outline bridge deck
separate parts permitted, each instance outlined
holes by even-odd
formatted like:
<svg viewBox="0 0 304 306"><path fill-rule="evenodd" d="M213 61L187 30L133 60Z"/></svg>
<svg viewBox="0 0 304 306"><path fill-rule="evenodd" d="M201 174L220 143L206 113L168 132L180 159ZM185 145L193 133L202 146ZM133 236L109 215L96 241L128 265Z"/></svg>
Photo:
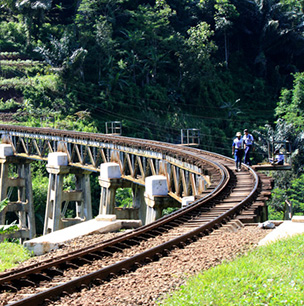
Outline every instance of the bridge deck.
<svg viewBox="0 0 304 306"><path fill-rule="evenodd" d="M256 171L268 171L285 170L291 170L291 165L289 164L280 165L270 164L262 164L258 165L255 165L251 167Z"/></svg>

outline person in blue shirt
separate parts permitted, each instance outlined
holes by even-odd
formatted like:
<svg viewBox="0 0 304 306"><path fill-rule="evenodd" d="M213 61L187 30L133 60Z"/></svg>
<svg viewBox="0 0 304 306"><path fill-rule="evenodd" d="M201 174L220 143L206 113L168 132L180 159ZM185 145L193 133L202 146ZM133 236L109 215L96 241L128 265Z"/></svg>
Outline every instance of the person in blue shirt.
<svg viewBox="0 0 304 306"><path fill-rule="evenodd" d="M232 156L234 153L235 161L235 171L241 171L241 164L244 153L244 140L243 140L241 132L237 132L236 134L236 138L233 140L232 147Z"/></svg>
<svg viewBox="0 0 304 306"><path fill-rule="evenodd" d="M244 163L251 166L250 153L252 150L253 152L254 140L253 135L249 134L248 129L245 129L243 138L245 147L244 156Z"/></svg>
<svg viewBox="0 0 304 306"><path fill-rule="evenodd" d="M280 150L278 149L276 150L275 150L274 154L275 156L273 161L271 160L272 163L278 165L284 165L284 154L280 152Z"/></svg>

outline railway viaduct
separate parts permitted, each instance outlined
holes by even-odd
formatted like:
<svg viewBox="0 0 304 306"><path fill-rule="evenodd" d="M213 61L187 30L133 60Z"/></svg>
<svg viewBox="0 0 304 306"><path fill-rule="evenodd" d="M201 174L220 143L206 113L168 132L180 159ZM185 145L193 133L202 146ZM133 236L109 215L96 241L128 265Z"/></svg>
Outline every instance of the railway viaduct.
<svg viewBox="0 0 304 306"><path fill-rule="evenodd" d="M19 221L19 231L13 234L15 238L30 239L36 235L31 172L30 165L32 161L44 161L49 175L49 181L44 226L44 234L81 222L92 219L90 176L93 172L98 174L100 189L100 195L99 216L114 214L120 219L140 219L143 224L148 224L161 217L163 209L169 207L180 207L201 198L217 187L220 174L208 160L198 161L195 157L195 149L186 148L175 145L157 142L147 142L143 140L125 137L41 128L0 125L2 140L0 147L0 201L7 199L10 188L17 188L18 200L10 203L0 213L0 224L6 224L7 212L13 212L17 214ZM116 209L115 204L115 194L118 187L127 187L132 188L133 198L133 207L126 209ZM75 179L75 189L67 191L63 187L63 180L66 175L73 175ZM75 205L75 218L67 218L65 214L69 205Z"/></svg>

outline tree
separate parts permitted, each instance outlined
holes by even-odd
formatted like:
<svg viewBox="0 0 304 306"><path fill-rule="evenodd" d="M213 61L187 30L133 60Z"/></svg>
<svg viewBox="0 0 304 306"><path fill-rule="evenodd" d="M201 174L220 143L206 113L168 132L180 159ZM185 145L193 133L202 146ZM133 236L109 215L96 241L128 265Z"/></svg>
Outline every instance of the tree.
<svg viewBox="0 0 304 306"><path fill-rule="evenodd" d="M199 63L203 63L208 59L210 58L212 52L216 50L216 46L214 42L210 39L214 34L214 32L210 29L210 25L209 25L205 22L201 22L195 27L190 28L187 32L189 36L186 42L187 46L188 46L189 50L193 56L192 60L196 60Z"/></svg>
<svg viewBox="0 0 304 306"><path fill-rule="evenodd" d="M34 0L16 0L15 5L22 15L23 16L25 25L27 29L27 45L30 46L32 37L33 30L34 18L36 18L36 23L39 24L37 25L42 24L44 16L45 11L50 9L52 4L52 0L42 0L38 1Z"/></svg>
<svg viewBox="0 0 304 306"><path fill-rule="evenodd" d="M61 68L65 60L77 49L75 41L76 39L70 31L66 30L60 40L53 36L49 37L48 42L35 48L34 51L39 53L46 62L48 64L55 68Z"/></svg>
<svg viewBox="0 0 304 306"><path fill-rule="evenodd" d="M304 175L303 173L300 177L293 180L290 187L287 191L288 198L291 203L292 203L293 213L295 214L299 214L303 215L304 213Z"/></svg>
<svg viewBox="0 0 304 306"><path fill-rule="evenodd" d="M276 115L281 118L287 121L287 123L292 124L296 131L299 132L303 131L304 127L304 72L294 74L294 80L292 89L283 89L281 93L280 100L276 109Z"/></svg>
<svg viewBox="0 0 304 306"><path fill-rule="evenodd" d="M239 14L238 22L234 24L237 35L235 42L243 44L243 48L255 67L258 75L266 77L271 75L276 71L275 68L278 64L280 68L288 73L297 71L293 65L296 58L299 66L303 67L303 62L301 59L303 56L304 38L303 40L304 17L303 12L298 5L292 6L291 1L279 0L263 0L245 1L231 0L231 2L236 8Z"/></svg>
<svg viewBox="0 0 304 306"><path fill-rule="evenodd" d="M135 11L129 11L131 19L128 22L128 30L122 30L123 37L119 40L121 45L125 51L121 54L129 69L133 80L137 84L143 86L152 82L156 83L161 80L157 78L165 72L169 70L168 64L171 62L170 58L174 51L174 41L175 37L169 19L174 13L165 1L158 1L155 6L148 5L139 5Z"/></svg>
<svg viewBox="0 0 304 306"><path fill-rule="evenodd" d="M228 1L230 0L216 0L215 3L215 13L214 17L215 21L215 29L220 32L223 32L224 40L225 60L225 64L227 68L228 66L229 55L228 46L228 33L229 29L231 29L233 25L233 21L236 20L239 15L237 11L235 6Z"/></svg>
<svg viewBox="0 0 304 306"><path fill-rule="evenodd" d="M242 113L242 111L237 107L237 103L240 102L240 99L235 100L237 101L231 102L223 102L223 105L222 103L221 108L226 109L228 113L228 118L236 118L237 116L238 115Z"/></svg>

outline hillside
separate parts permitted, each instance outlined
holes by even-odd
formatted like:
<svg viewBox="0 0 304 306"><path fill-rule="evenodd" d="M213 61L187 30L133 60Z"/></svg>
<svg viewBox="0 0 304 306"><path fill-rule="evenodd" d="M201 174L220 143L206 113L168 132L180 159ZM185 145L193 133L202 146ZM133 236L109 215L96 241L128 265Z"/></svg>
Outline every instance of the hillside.
<svg viewBox="0 0 304 306"><path fill-rule="evenodd" d="M181 129L194 128L200 130L200 148L230 156L232 140L236 132L248 128L256 138L256 149L253 155L254 164L267 158L267 141L288 139L292 145L293 159L293 172L278 175L278 193L272 205L281 213L290 184L303 174L304 155L303 150L304 104L303 100L304 60L304 26L303 1L289 0L240 1L234 0L183 0L177 1L165 0L70 0L62 2L58 0L27 1L11 0L0 0L0 120L17 124L36 126L45 126L83 131L105 132L105 122L121 121L123 135L179 143Z"/></svg>
<svg viewBox="0 0 304 306"><path fill-rule="evenodd" d="M56 72L58 77L52 85L37 81L37 76L47 72L28 67L9 67L1 64L1 78L22 78L33 79L32 84L18 84L6 89L4 100L13 98L17 103L24 96L24 102L29 101L33 109L39 108L40 113L30 115L40 117L46 107L57 122L82 110L92 114L93 125L102 132L106 121L122 120L125 135L179 142L181 128L200 128L203 143L208 143L208 149L225 153L236 130L242 130L245 126L257 129L265 124L274 124L274 109L278 101L281 88L293 86L290 73L303 70L301 27L303 16L301 5L293 1L266 1L263 6L257 1L241 3L237 1L178 1L142 1L85 0L81 1L68 1L63 4L56 1L35 1L41 6L33 6L30 1L3 1L1 20L0 51L23 54L11 59L23 61L40 59L49 67L48 76ZM290 12L295 12L296 16L291 17ZM32 120L25 116L24 122ZM291 47L296 44L297 50ZM33 93L29 87L33 85Z"/></svg>

